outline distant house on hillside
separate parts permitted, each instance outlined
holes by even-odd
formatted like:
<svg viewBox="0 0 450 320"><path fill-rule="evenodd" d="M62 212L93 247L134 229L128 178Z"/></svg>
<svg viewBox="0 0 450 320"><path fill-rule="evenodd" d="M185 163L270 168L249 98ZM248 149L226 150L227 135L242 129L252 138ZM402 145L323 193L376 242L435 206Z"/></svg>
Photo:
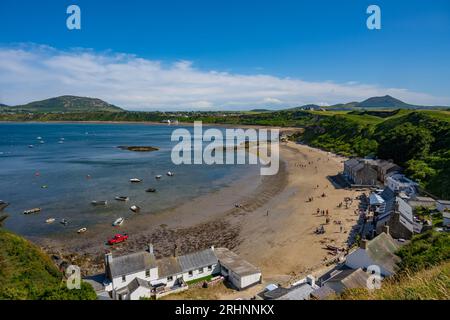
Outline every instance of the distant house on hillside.
<svg viewBox="0 0 450 320"><path fill-rule="evenodd" d="M368 267L373 266L379 266L381 275L385 277L390 276L395 273L398 267L395 265L402 260L394 253L399 249L400 244L390 236L388 227L385 227L385 231L370 241L366 240L362 240L359 248L349 254L346 258L345 265L352 269L360 269L367 270Z"/></svg>

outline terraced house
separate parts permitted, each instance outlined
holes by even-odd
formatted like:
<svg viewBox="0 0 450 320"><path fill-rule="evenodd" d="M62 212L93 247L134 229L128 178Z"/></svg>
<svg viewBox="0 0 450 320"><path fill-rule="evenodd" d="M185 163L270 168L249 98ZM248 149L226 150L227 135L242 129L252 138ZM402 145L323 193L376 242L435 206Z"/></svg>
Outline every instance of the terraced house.
<svg viewBox="0 0 450 320"><path fill-rule="evenodd" d="M103 289L110 298L120 300L134 300L142 298L157 298L168 294L187 290L190 283L209 280L212 276L221 276L228 280L236 289L240 290L261 282L261 271L226 248L216 248L212 247L204 250L184 255L167 257L160 259L156 259L153 250L153 246L149 245L148 250L115 257L110 253L105 254L105 276L103 282Z"/></svg>

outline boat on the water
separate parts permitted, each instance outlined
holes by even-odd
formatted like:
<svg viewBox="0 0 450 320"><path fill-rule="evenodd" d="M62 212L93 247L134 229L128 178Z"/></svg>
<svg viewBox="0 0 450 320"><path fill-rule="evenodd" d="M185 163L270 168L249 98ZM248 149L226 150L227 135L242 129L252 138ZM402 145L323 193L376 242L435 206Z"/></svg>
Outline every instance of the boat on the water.
<svg viewBox="0 0 450 320"><path fill-rule="evenodd" d="M34 145L28 145L28 148L34 148Z"/></svg>
<svg viewBox="0 0 450 320"><path fill-rule="evenodd" d="M156 189L154 188L149 188L145 191L148 192L156 192Z"/></svg>
<svg viewBox="0 0 450 320"><path fill-rule="evenodd" d="M62 224L66 226L67 224L68 226L69 221L67 219L63 219L59 222Z"/></svg>
<svg viewBox="0 0 450 320"><path fill-rule="evenodd" d="M167 176L174 176L174 173L170 171L168 171L167 174Z"/></svg>
<svg viewBox="0 0 450 320"><path fill-rule="evenodd" d="M139 183L143 180L136 178L131 178L130 181L132 183Z"/></svg>
<svg viewBox="0 0 450 320"><path fill-rule="evenodd" d="M35 208L27 210L26 210L22 213L27 215L30 214L39 213L41 210L41 208Z"/></svg>
<svg viewBox="0 0 450 320"><path fill-rule="evenodd" d="M155 178L157 179L161 179L162 177L162 175L156 175Z"/></svg>
<svg viewBox="0 0 450 320"><path fill-rule="evenodd" d="M119 226L123 224L124 220L124 218L122 217L120 217L113 222L113 226Z"/></svg>
<svg viewBox="0 0 450 320"><path fill-rule="evenodd" d="M78 230L77 231L78 234L84 233L88 230L86 229L88 228L84 227L82 228L81 228Z"/></svg>
<svg viewBox="0 0 450 320"><path fill-rule="evenodd" d="M45 222L48 224L50 224L56 221L55 220L54 218L48 218L48 220L47 218Z"/></svg>
<svg viewBox="0 0 450 320"><path fill-rule="evenodd" d="M140 211L140 207L135 205L134 205L130 207L130 210L136 213Z"/></svg>
<svg viewBox="0 0 450 320"><path fill-rule="evenodd" d="M116 195L115 200L120 201L125 201L123 202L129 201L129 197L125 196L117 196Z"/></svg>
<svg viewBox="0 0 450 320"><path fill-rule="evenodd" d="M103 201L92 201L91 204L95 206L105 206L107 205L107 201L105 200L101 200Z"/></svg>

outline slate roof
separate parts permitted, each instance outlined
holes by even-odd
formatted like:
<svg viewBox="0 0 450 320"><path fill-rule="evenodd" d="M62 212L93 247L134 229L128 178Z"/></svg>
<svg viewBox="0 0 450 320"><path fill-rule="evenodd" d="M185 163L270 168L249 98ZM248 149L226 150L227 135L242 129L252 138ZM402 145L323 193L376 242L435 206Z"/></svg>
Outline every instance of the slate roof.
<svg viewBox="0 0 450 320"><path fill-rule="evenodd" d="M323 300L335 294L336 293L334 290L327 286L323 286L311 292L311 297L318 300Z"/></svg>
<svg viewBox="0 0 450 320"><path fill-rule="evenodd" d="M211 265L217 264L218 260L212 248L210 248L205 250L181 256L178 257L178 261L180 265L182 271L185 272L193 270Z"/></svg>
<svg viewBox="0 0 450 320"><path fill-rule="evenodd" d="M341 282L345 289L358 288L363 288L367 286L367 281L369 278L369 274L360 268L355 270L344 270L329 279L326 283L331 282Z"/></svg>
<svg viewBox="0 0 450 320"><path fill-rule="evenodd" d="M310 296L310 294L314 291L313 287L309 284L308 283L304 283L304 284L289 288L287 293L281 296L277 299L275 300L308 300Z"/></svg>
<svg viewBox="0 0 450 320"><path fill-rule="evenodd" d="M437 200L438 203L445 205L450 205L450 200Z"/></svg>
<svg viewBox="0 0 450 320"><path fill-rule="evenodd" d="M182 273L182 269L179 263L177 258L173 257L168 257L157 260L158 271L158 275L160 278L178 274Z"/></svg>
<svg viewBox="0 0 450 320"><path fill-rule="evenodd" d="M391 273L395 273L398 268L396 264L400 262L401 260L395 253L400 246L391 236L383 232L372 240L368 242L366 249L367 255L372 259L374 263L380 266Z"/></svg>
<svg viewBox="0 0 450 320"><path fill-rule="evenodd" d="M215 254L213 248L209 248L204 250L176 257L168 257L157 260L156 263L158 267L158 273L159 277L166 277L178 274L213 265L218 263L218 259Z"/></svg>
<svg viewBox="0 0 450 320"><path fill-rule="evenodd" d="M216 254L219 261L221 265L232 271L240 276L244 276L254 274L262 272L257 268L231 251L226 248L216 248L214 251Z"/></svg>
<svg viewBox="0 0 450 320"><path fill-rule="evenodd" d="M139 252L130 254L116 257L113 257L112 261L105 267L109 268L110 275L114 278L150 269L156 267L156 260L153 254L146 251Z"/></svg>
<svg viewBox="0 0 450 320"><path fill-rule="evenodd" d="M151 286L149 282L139 278L134 278L127 286L128 292L131 293L133 292L141 286L150 289L151 287Z"/></svg>
<svg viewBox="0 0 450 320"><path fill-rule="evenodd" d="M386 201L388 201L394 198L395 198L395 192L388 187L385 187L385 188L381 194L379 195Z"/></svg>
<svg viewBox="0 0 450 320"><path fill-rule="evenodd" d="M351 158L353 159L350 159L344 162L345 165L351 168L357 165L358 163L359 165L359 160L355 158Z"/></svg>

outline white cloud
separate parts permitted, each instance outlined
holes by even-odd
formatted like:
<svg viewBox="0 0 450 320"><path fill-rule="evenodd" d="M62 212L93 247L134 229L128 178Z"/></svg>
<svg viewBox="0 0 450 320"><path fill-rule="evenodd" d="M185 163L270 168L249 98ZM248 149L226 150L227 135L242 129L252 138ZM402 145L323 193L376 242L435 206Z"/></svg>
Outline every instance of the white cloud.
<svg viewBox="0 0 450 320"><path fill-rule="evenodd" d="M325 104L363 100L369 97L389 94L410 103L433 105L450 103L450 98L435 97L427 94L399 88L387 88L350 81L341 84L328 81L315 82L289 78L282 78L264 74L244 75L225 72L199 70L189 61L181 60L168 65L159 61L143 59L131 54L120 54L108 52L99 53L86 49L78 49L62 51L47 46L27 45L13 48L4 47L0 49L0 102L13 105L65 94L96 97L125 108L137 110L230 109L246 109L260 107L282 108L310 103Z"/></svg>

